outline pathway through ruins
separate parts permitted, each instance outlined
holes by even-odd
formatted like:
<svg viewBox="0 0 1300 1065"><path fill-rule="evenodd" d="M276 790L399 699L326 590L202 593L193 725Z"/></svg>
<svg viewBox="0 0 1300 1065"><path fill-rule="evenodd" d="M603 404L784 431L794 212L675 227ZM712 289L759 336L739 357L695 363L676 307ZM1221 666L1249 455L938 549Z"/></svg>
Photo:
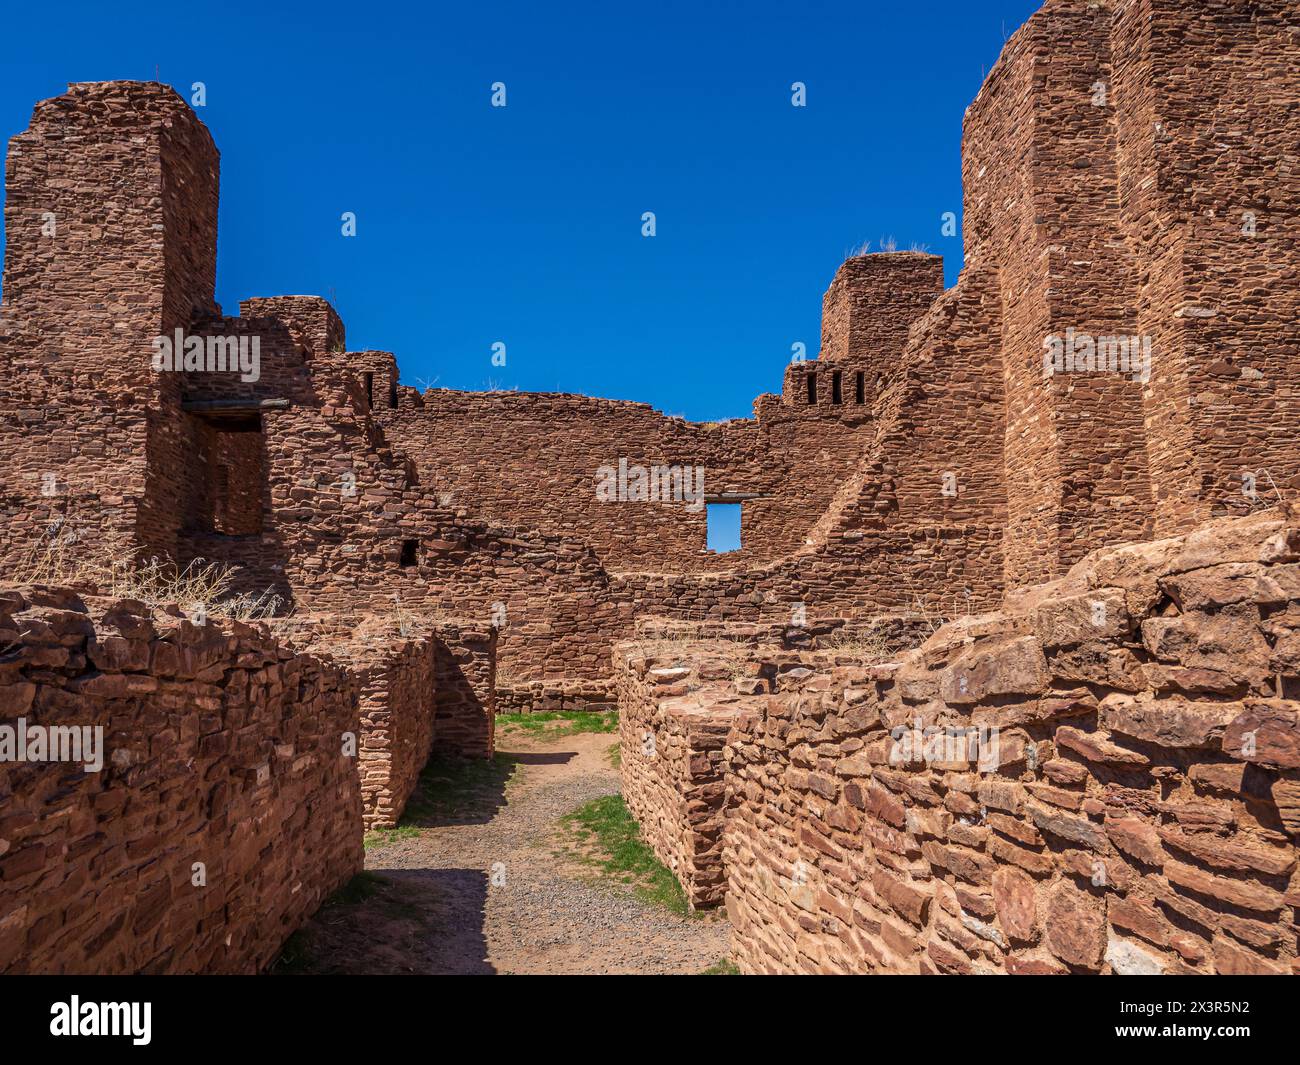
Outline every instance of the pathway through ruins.
<svg viewBox="0 0 1300 1065"><path fill-rule="evenodd" d="M590 734L544 738L514 734L497 737L505 766L495 779L486 779L449 809L415 817L420 834L369 848L365 868L376 876L365 899L331 903L311 922L299 940L296 968L311 972L374 973L698 974L728 955L728 925L719 915L685 918L641 900L621 888L594 880L591 868L566 856L560 819L590 800L619 791L619 776L608 755L616 735ZM504 788L499 778L514 769Z"/></svg>

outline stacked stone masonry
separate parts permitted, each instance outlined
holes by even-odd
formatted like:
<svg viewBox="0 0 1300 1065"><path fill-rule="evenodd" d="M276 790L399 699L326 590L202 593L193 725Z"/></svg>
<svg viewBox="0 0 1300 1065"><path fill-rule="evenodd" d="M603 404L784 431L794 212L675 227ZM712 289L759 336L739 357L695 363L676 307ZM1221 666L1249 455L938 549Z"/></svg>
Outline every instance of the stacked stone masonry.
<svg viewBox="0 0 1300 1065"><path fill-rule="evenodd" d="M743 678L718 686L715 647L677 648L675 669L629 661L623 757L626 790L640 796L638 813L662 856L696 830L681 785L652 792L637 730L692 699L701 713L732 721L723 756L710 767L708 782L724 781L708 835L720 838L735 958L743 971L757 973L1295 973L1300 909L1300 654L1300 514L1274 511L1254 517L1220 520L1184 537L1100 550L1074 566L1063 579L1022 592L1000 612L952 621L916 649L885 661L787 669L776 683ZM678 684L671 699L646 698L643 687Z"/></svg>
<svg viewBox="0 0 1300 1065"><path fill-rule="evenodd" d="M709 908L723 901L727 885L723 857L723 833L729 807L724 775L724 746L733 729L748 730L761 710L753 697L785 690L819 668L856 658L851 650L794 650L752 642L748 631L742 629L697 642L648 638L617 645L614 652L619 711L622 793L646 840L663 863L674 872L693 908Z"/></svg>
<svg viewBox="0 0 1300 1065"><path fill-rule="evenodd" d="M14 761L11 751L0 775L0 973L253 973L272 962L286 938L362 867L362 808L355 758L345 754L346 739L359 731L356 681L347 672L277 641L264 627L213 620L199 627L175 613L150 614L139 602L82 598L68 588L25 588L0 591L0 723L33 739L39 729L103 729L98 772L71 761Z"/></svg>
<svg viewBox="0 0 1300 1065"><path fill-rule="evenodd" d="M0 562L6 583L25 587L57 544L107 545L115 557L231 565L239 592L277 596L279 653L316 664L352 692L363 764L351 785L367 825L396 821L429 754L490 757L495 711L608 706L616 686L674 755L628 788L702 904L718 900L719 759L711 701L660 708L613 651L651 617L660 631L723 633L747 668L771 653L816 651L818 625L845 633L883 615L901 633L919 618L979 614L1059 577L1098 547L1187 533L1214 518L1248 514L1300 489L1300 339L1300 9L1290 0L1049 0L1008 42L964 120L963 267L946 292L939 257L914 251L855 256L839 267L824 297L819 357L784 367L780 392L757 397L752 418L698 425L635 403L561 394L471 393L404 386L392 353L348 350L344 324L327 301L310 295L250 298L230 317L214 301L220 156L205 126L173 90L155 82L84 83L38 105L6 156L4 303L0 307ZM1224 924L1202 959L1178 951L1197 910L1136 936L1166 969L1230 969L1234 949L1271 968L1290 966L1295 945L1275 941L1280 911ZM186 937L184 915L175 935L66 965L153 967L252 966L269 948L249 941L227 958ZM607 501L598 490L604 468L703 470L703 495L693 502ZM840 965L843 946L805 937L808 915L777 924L799 947L745 947L750 968ZM257 378L198 365L155 370L156 339L181 333L216 354L259 349ZM1094 355L1133 339L1142 371L1051 364L1052 345L1087 337ZM971 967L1034 961L1089 969L1038 941L999 946L963 950ZM742 550L718 555L705 550L707 502L742 503ZM1257 773L1279 772L1281 826L1291 768L1266 766L1220 786L1222 801L1258 808ZM752 885L733 885L738 924L777 912ZM954 939L928 933L909 959L934 968ZM305 896L273 900L275 934L295 921ZM778 749L785 718L764 710L752 725ZM1281 846L1233 810L1245 847ZM893 967L898 921L868 938ZM1061 888L1060 911L1094 916L1096 907ZM1115 645L1103 655L1113 681L1133 647ZM1210 702L1258 697L1252 675L1246 690L1209 690ZM353 826L342 822L327 852L353 847ZM696 789L698 801L671 810L671 787ZM761 694L783 705L798 692L735 693L746 707ZM1199 665L1177 675L1201 701ZM5 765L0 789L24 779ZM809 685L833 676L813 662ZM1058 911L1035 893L1035 913ZM214 775L242 765L217 758Z"/></svg>
<svg viewBox="0 0 1300 1065"><path fill-rule="evenodd" d="M609 681L609 652L645 612L696 621L776 623L797 611L856 617L912 607L990 609L1012 588L1054 577L1095 546L1184 529L1298 486L1300 406L1295 380L1300 198L1293 151L1300 134L1296 9L1292 3L1050 0L1008 43L966 117L963 146L965 264L956 285L943 293L938 257L909 251L854 257L839 270L824 297L821 357L786 367L781 394L758 397L753 419L698 425L631 403L569 395L410 389L387 352L349 352L339 317L317 297L245 300L239 318L224 317L213 301L217 156L209 135L179 98L159 84L83 84L40 106L8 157L4 437L17 457L0 495L6 551L21 554L56 520L105 529L182 563L198 556L239 563L250 588L272 588L302 611L389 611L394 604L499 623L501 667L520 694L573 681ZM742 500L742 550L721 555L705 551L703 507L601 499L599 470L620 465L704 470L704 500ZM177 327L208 337L257 337L263 346L261 379L197 372L137 374L153 338ZM1064 337L1136 338L1151 355L1147 373L1044 371L1045 345ZM46 211L62 218L58 247L40 232ZM122 368L90 390L82 386L102 365ZM197 454L209 473L187 475ZM106 223L100 204L121 205Z"/></svg>

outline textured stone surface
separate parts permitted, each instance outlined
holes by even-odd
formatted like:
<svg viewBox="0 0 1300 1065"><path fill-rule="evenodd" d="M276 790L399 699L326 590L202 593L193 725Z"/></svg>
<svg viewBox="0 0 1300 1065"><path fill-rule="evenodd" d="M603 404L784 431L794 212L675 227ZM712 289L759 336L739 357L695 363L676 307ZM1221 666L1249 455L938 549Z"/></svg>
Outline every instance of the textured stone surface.
<svg viewBox="0 0 1300 1065"><path fill-rule="evenodd" d="M1290 537L1300 518L1289 507L1252 517L1220 520L1186 537L1139 549L1151 565L1118 567L1136 554L1130 545L1101 550L1078 563L1065 581L1045 586L997 615L955 622L889 662L857 663L808 652L800 678L783 686L777 676L729 704L737 722L724 747L722 859L735 956L744 972L1013 972L1144 973L1286 972L1294 968L1297 839L1296 778L1264 723L1289 722L1287 701L1267 697L1279 679L1261 673L1261 691L1214 703L1190 702L1177 691L1114 692L1097 683L1091 701L1069 696L1074 712L1062 718L1053 709L1075 685L1064 644L1046 653L1041 692L1009 695L990 690L977 698L942 684L925 691L908 678L949 674L952 664L1017 659L1014 644L1041 645L1040 621L1053 628L1076 586L1104 587L1135 603L1147 582L1174 576L1217 556L1249 556L1269 575L1272 542ZM1281 604L1252 605L1235 620L1257 634L1300 623L1299 597ZM1191 598L1203 606L1185 611L1148 601L1194 637L1217 623L1219 603ZM1128 625L1097 643L1148 664L1140 610ZM713 651L676 646L673 662L701 673ZM1230 723L1260 724L1253 754L1241 754ZM1269 654L1267 645L1236 664L1245 677ZM671 793L655 799L655 813L673 810ZM1284 673L1279 682L1290 691L1300 677Z"/></svg>
<svg viewBox="0 0 1300 1065"><path fill-rule="evenodd" d="M633 403L551 394L424 392L400 385L393 354L347 350L344 325L327 301L306 295L246 299L232 317L214 303L219 156L206 128L173 90L154 82L87 83L39 104L6 158L6 259L0 323L0 559L10 580L54 537L187 563L199 558L237 566L238 590L281 597L280 652L336 671L353 693L363 766L353 783L369 824L395 822L427 754L491 755L494 711L608 707L616 682L630 731L655 734L669 752L658 764L624 764L629 797L700 905L719 901L731 846L747 868L729 898L747 968L934 972L1144 970L1148 943L1163 971L1283 971L1294 966L1292 852L1300 813L1300 534L1290 521L1244 517L1300 485L1298 361L1300 16L1292 0L1051 0L1011 38L966 115L962 144L964 269L946 292L938 257L908 252L851 257L823 297L820 357L786 367L780 393L757 398L752 419L695 425ZM723 557L704 551L705 515L678 504L600 501L594 481L617 463L703 467L706 498L744 497L743 550ZM90 702L148 695L173 662L153 663L140 637L87 632L84 652L42 645L28 666L79 671L68 691ZM747 671L727 683L669 655L639 672L611 653L649 615L682 629L724 627ZM820 659L834 625L892 614L891 626L998 609L948 626L893 668ZM261 376L150 370L151 339L177 331L260 342ZM1069 331L1150 341L1150 379L1115 372L1043 373L1044 342ZM0 885L47 868L22 819L0 822ZM251 966L281 930L201 958L177 927L178 966ZM0 668L0 715L39 711L48 678ZM0 914L6 942L58 939L59 920L22 905ZM142 933L103 965L168 968L165 942ZM999 729L994 771L983 739L934 745L927 729L952 724ZM207 741L214 773L275 774ZM163 831L133 839L133 861L174 845ZM141 928L168 909L150 882ZM723 842L732 807L749 811L734 842ZM266 906L297 921L304 894ZM246 669L239 655L206 663L212 674ZM353 846L343 822L325 850Z"/></svg>
<svg viewBox="0 0 1300 1065"><path fill-rule="evenodd" d="M5 763L0 777L0 973L257 972L274 959L285 939L362 866L362 807L356 757L345 754L345 739L360 732L357 681L346 670L278 642L265 627L215 620L199 627L173 614L149 614L138 602L78 599L72 592L39 588L5 591L0 598L0 692L25 687L23 714L29 724L103 727L104 766L97 774L65 762ZM118 640L132 647L129 659L114 667L94 648Z"/></svg>

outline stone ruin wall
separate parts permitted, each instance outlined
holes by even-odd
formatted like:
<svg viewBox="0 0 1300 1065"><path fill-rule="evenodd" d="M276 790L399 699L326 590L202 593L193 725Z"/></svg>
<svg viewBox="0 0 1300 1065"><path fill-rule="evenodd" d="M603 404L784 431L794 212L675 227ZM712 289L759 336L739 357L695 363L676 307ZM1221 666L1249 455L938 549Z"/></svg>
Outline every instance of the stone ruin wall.
<svg viewBox="0 0 1300 1065"><path fill-rule="evenodd" d="M841 268L823 300L822 357L787 368L781 396L760 396L754 419L700 427L637 405L571 396L425 391L400 386L391 354L347 351L342 323L324 301L302 296L245 301L239 318L222 318L212 302L217 155L198 119L163 87L81 86L39 108L9 157L11 243L4 346L18 373L0 430L18 444L20 486L6 483L0 511L11 544L27 544L66 510L107 522L141 548L246 563L247 580L308 611L413 609L490 620L503 608L502 682L513 701L566 699L565 684L608 682L608 653L641 612L696 620L775 621L803 611L854 616L920 606L947 614L996 606L1005 588L1050 578L1100 543L1136 539L1243 505L1241 470L1264 470L1284 490L1298 476L1292 440L1300 415L1285 369L1293 352L1294 109L1280 105L1294 81L1294 22L1278 4L1180 8L1143 1L1109 6L1052 0L1013 37L968 114L964 139L965 265L956 287L942 294L938 258L909 252L855 257ZM705 466L707 489L746 494L744 549L733 556L703 552L704 517L678 508L596 502L593 465L618 461ZM180 323L226 335L256 331L263 339L263 380L253 386L189 375L122 376L87 389L90 362L127 366L152 335ZM1154 378L1148 387L1108 373L1042 375L1043 337L1069 329L1153 335ZM91 158L120 191L122 224L104 228L88 205L59 192L65 247L56 256L38 235L49 174L76 173ZM1230 242L1220 223L1233 196L1262 203L1256 236ZM1201 127L1229 131L1230 166L1209 167ZM103 305L57 296L82 277L103 278ZM156 284L128 303L114 295L143 283L134 266L150 254L158 261ZM1211 93L1188 57L1191 38L1215 56ZM111 139L135 125L157 151L126 154ZM37 337L78 336L77 354L50 358ZM193 404L277 403L240 417ZM86 410L69 419L45 400L72 395ZM60 483L54 505L37 490L51 470ZM137 437L104 426L137 417ZM1096 82L1109 86L1106 106L1093 105ZM131 461L104 448L127 438ZM160 174L167 197L148 196ZM1231 130L1260 130L1247 144Z"/></svg>
<svg viewBox="0 0 1300 1065"><path fill-rule="evenodd" d="M689 870L683 881L701 906L716 901L722 871L736 959L744 972L1037 973L1284 973L1300 971L1300 878L1295 865L1300 812L1300 518L1275 511L1251 518L1222 520L1186 537L1101 550L1075 566L1064 579L1023 592L1003 611L950 623L915 650L884 661L849 665L843 652L822 652L727 680L716 645L621 646L624 789L659 857ZM693 734L682 722L732 724L720 756L714 728ZM645 757L645 732L654 733L661 761ZM748 663L781 661L771 649ZM689 864L692 846L704 873Z"/></svg>
<svg viewBox="0 0 1300 1065"><path fill-rule="evenodd" d="M150 613L138 602L85 598L66 588L0 590L0 716L8 726L102 726L104 765L97 774L66 762L9 763L0 775L0 973L253 973L266 968L289 935L362 867L362 811L355 759L343 755L344 736L359 731L356 682L345 670L289 648L262 627L214 619L198 627L174 613ZM194 886L196 861L205 865L206 885Z"/></svg>
<svg viewBox="0 0 1300 1065"><path fill-rule="evenodd" d="M1240 474L1267 468L1279 489L1297 488L1300 460L1293 445L1298 400L1290 366L1296 351L1296 233L1300 188L1296 167L1299 28L1293 3L1188 3L1148 0L1095 4L1050 0L1010 41L967 114L963 142L965 266L995 269L1000 276L1003 363L1007 390L1006 466L1033 474L1009 481L1006 578L1009 587L1050 578L1097 546L1186 529L1215 515L1249 511ZM1072 328L1093 336L1132 335L1151 338L1152 376L1146 385L1112 374L1042 375L1043 338ZM1250 233L1242 232L1248 211L1256 219Z"/></svg>
<svg viewBox="0 0 1300 1065"><path fill-rule="evenodd" d="M352 670L360 687L361 730L358 763L366 828L395 827L424 767L435 748L436 690L433 639L428 634L409 639L397 650L388 652L380 662Z"/></svg>
<svg viewBox="0 0 1300 1065"><path fill-rule="evenodd" d="M1260 493L1297 487L1300 411L1289 369L1297 351L1297 17L1283 0L1204 2L1051 0L1012 39L968 113L963 141L965 264L957 285L941 295L937 258L907 252L854 258L839 270L824 301L821 358L786 368L782 394L757 399L754 420L699 427L632 405L574 397L416 392L398 385L396 361L385 352L347 352L343 323L323 299L290 296L246 301L235 319L214 304L218 153L202 123L170 88L145 82L78 85L36 107L30 128L12 140L8 157L0 442L12 457L0 492L0 537L7 567L58 534L185 562L199 557L241 566L242 591L272 591L302 616L410 618L433 635L433 710L400 678L428 670L421 651L370 694L375 732L411 717L411 752L444 735L449 748L491 754L493 709L609 698L611 648L647 613L686 623L784 625L795 615L863 617L916 610L948 616L995 608L1008 590L1053 578L1099 544L1145 539L1256 505L1241 492L1242 472L1260 472ZM703 554L703 517L593 501L590 452L700 466L721 471L721 490L747 493L745 550L734 557ZM1042 375L1042 339L1066 328L1150 335L1155 366L1147 387L1114 375ZM260 337L262 380L142 371L152 338L175 331ZM402 754L372 795L396 811L417 756ZM1268 962L1292 957L1236 924ZM445 414L457 419L456 450L434 428ZM1107 85L1107 104L1092 104L1095 83ZM464 636L438 643L440 624Z"/></svg>
<svg viewBox="0 0 1300 1065"><path fill-rule="evenodd" d="M734 662L724 655L693 648L689 665L679 663L681 655L632 644L619 644L614 651L618 698L621 793L628 809L639 823L641 836L676 877L693 909L718 905L725 897L726 877L721 855L726 796L722 760L723 746L741 708L734 693L711 698L698 689L704 684L719 687L731 680Z"/></svg>
<svg viewBox="0 0 1300 1065"><path fill-rule="evenodd" d="M809 406L796 400L765 396L755 401L757 419L698 424L658 413L647 405L569 395L504 392L476 393L434 389L421 393L402 387L396 410L379 410L378 419L388 437L441 489L477 514L510 527L530 528L588 543L609 571L723 571L785 555L797 547L860 455L866 408L855 404ZM597 495L597 475L603 465L617 470L622 459L630 466L703 469L705 501L722 502L742 498L742 551L719 554L706 549L706 509L677 502L602 502Z"/></svg>
<svg viewBox="0 0 1300 1065"><path fill-rule="evenodd" d="M489 759L495 753L495 718L497 711L497 645L499 630L491 626L447 619L434 622L434 659L436 692L435 719L435 753L451 757Z"/></svg>
<svg viewBox="0 0 1300 1065"><path fill-rule="evenodd" d="M793 649L753 642L747 633L732 631L696 641L659 632L616 645L613 654L619 712L621 794L641 829L641 835L678 880L692 909L716 906L725 900L727 876L723 858L723 838L729 807L735 802L727 787L725 748L733 729L748 731L762 714L754 695L775 692L835 662L852 662L856 656L845 650Z"/></svg>
<svg viewBox="0 0 1300 1065"><path fill-rule="evenodd" d="M1286 0L1198 4L1148 0L1119 5L1111 37L1111 65L1116 94L1125 100L1116 117L1121 231L1138 264L1136 315L1140 330L1152 333L1158 366L1145 410L1157 532L1188 528L1211 515L1241 509L1241 473L1266 470L1282 492L1296 487L1300 456L1295 446L1295 420L1300 404L1293 371L1300 344L1294 325L1300 316L1300 167L1296 147L1300 142L1300 13ZM1275 491L1260 473L1261 493L1275 499Z"/></svg>
<svg viewBox="0 0 1300 1065"><path fill-rule="evenodd" d="M75 501L86 521L108 534L128 528L147 552L171 552L177 530L173 499L185 494L192 440L185 421L176 416L181 385L175 376L142 372L152 338L189 325L195 315L213 310L217 200L217 153L206 128L170 88L150 82L70 86L67 94L37 104L29 130L12 139L6 162L6 258L0 342L6 369L0 416L0 444L11 458L0 497L0 519L8 548L36 541L46 526L51 497L43 493L51 475L58 498ZM55 237L42 234L48 220L56 225Z"/></svg>
<svg viewBox="0 0 1300 1065"><path fill-rule="evenodd" d="M732 728L746 728L760 711L752 697L784 690L816 669L855 662L868 646L880 653L914 646L934 629L934 621L918 616L873 619L865 623L847 623L842 619L811 619L801 626L728 623L685 624L662 618L640 618L635 639L615 645L613 659L619 717L621 793L655 854L674 872L692 908L715 906L724 898L723 832L728 809L724 748Z"/></svg>
<svg viewBox="0 0 1300 1065"><path fill-rule="evenodd" d="M356 751L365 829L396 827L430 757L488 759L495 753L495 629L454 620L370 615L297 615L267 623L274 634L298 651L309 653L347 670L357 685L360 725Z"/></svg>

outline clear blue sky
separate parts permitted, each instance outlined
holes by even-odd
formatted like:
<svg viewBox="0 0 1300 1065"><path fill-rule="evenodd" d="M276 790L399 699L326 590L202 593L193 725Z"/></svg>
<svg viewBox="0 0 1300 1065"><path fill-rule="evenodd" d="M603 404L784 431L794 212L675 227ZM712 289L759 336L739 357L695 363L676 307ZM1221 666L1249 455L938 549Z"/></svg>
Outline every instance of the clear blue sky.
<svg viewBox="0 0 1300 1065"><path fill-rule="evenodd" d="M777 390L794 342L818 350L820 297L849 248L888 236L944 255L949 285L960 267L960 238L940 234L941 213L961 211L960 140L962 116L1009 34L1037 8L1039 0L939 0L905 5L862 0L832 3L546 3L499 0L471 4L285 3L12 5L5 15L6 58L0 70L0 132L6 139L26 127L34 101L61 93L69 81L161 78L190 99L192 82L205 82L208 106L198 109L223 155L217 299L231 315L245 296L293 293L331 294L348 327L349 347L394 350L407 384L476 389L489 385L634 399L698 420L749 415L754 395ZM339 233L345 210L357 213L357 237ZM507 107L491 107L491 84L505 82ZM807 85L807 107L790 106L794 81ZM640 235L645 211L656 212L657 236ZM495 342L506 344L506 367L490 364Z"/></svg>

